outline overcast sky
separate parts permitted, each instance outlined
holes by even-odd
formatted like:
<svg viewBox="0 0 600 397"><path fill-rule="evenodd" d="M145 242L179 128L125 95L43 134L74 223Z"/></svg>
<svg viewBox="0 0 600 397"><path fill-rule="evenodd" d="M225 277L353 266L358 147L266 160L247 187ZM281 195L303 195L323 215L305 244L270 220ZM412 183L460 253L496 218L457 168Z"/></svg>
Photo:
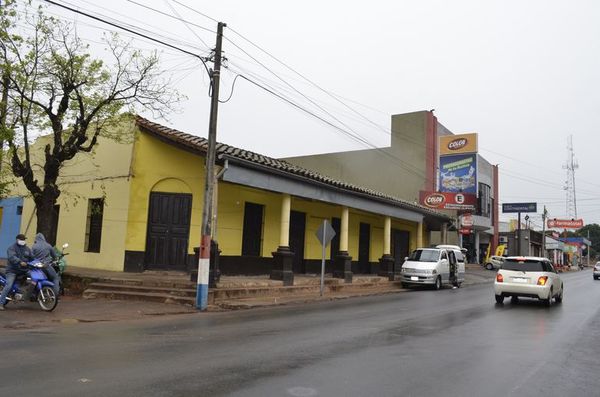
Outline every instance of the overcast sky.
<svg viewBox="0 0 600 397"><path fill-rule="evenodd" d="M214 46L216 22L180 5L185 4L206 15L228 24L223 45L228 67L223 73L221 97L224 101L230 94L235 74L243 74L340 128L335 128L238 77L231 100L220 105L218 141L276 157L311 154L389 145L390 115L434 108L439 121L454 133L479 132L480 153L491 162L500 165L500 202L537 202L539 211L546 204L551 218L566 216L564 183L566 179L567 139L571 134L578 167L576 178L578 216L588 223L600 223L600 178L598 174L600 142L600 1L505 0L322 1L244 1L138 0L145 5L189 21L190 25L124 0L107 0L100 2L69 0L60 3L78 5L81 9L151 30L151 34L164 36L176 45L199 54ZM155 120L186 132L206 136L208 128L208 80L201 64L192 57L157 45L162 52L164 67L174 73L173 79L188 98L168 121ZM101 24L51 6L48 10L76 21L80 36L97 42ZM359 135L370 143L361 145L339 130ZM533 216L534 224L541 229L541 215ZM136 40L133 45L148 48L149 44Z"/></svg>

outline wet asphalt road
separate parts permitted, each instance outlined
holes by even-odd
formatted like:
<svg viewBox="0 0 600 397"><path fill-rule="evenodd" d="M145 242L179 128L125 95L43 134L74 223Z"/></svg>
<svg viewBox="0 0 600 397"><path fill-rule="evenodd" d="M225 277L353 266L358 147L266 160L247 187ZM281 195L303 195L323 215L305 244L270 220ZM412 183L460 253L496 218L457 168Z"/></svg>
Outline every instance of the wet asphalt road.
<svg viewBox="0 0 600 397"><path fill-rule="evenodd" d="M419 290L413 292L294 306L221 313L208 313L166 317L140 321L62 325L42 329L1 331L0 395L87 396L437 396L600 396L600 281L593 281L590 270L564 275L565 301L548 309L536 301L523 301L518 304L495 305L491 284L438 291Z"/></svg>

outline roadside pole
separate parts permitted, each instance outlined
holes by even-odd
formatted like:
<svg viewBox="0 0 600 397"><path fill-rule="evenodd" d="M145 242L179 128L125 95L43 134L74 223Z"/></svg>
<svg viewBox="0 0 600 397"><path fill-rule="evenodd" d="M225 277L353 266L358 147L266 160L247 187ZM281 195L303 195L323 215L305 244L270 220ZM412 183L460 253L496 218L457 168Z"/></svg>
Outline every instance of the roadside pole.
<svg viewBox="0 0 600 397"><path fill-rule="evenodd" d="M517 246L518 248L517 256L521 256L522 248L521 239L522 241L521 228L521 212L518 212L518 226L517 230L518 242Z"/></svg>
<svg viewBox="0 0 600 397"><path fill-rule="evenodd" d="M317 238L320 242L322 246L322 259L321 266L320 289L320 296L323 296L324 290L324 280L325 266L326 248L333 238L335 237L336 233L330 223L329 224L326 218L321 225L315 233Z"/></svg>
<svg viewBox="0 0 600 397"><path fill-rule="evenodd" d="M320 296L323 296L324 286L324 275L325 267L326 245L328 244L324 243L326 244L322 244L322 258L320 284ZM327 220L324 220L324 231L323 240L327 242Z"/></svg>
<svg viewBox="0 0 600 397"><path fill-rule="evenodd" d="M590 265L590 261L591 247L590 232L588 227L587 234L587 238L588 242L587 249L587 267L591 266Z"/></svg>
<svg viewBox="0 0 600 397"><path fill-rule="evenodd" d="M208 303L208 281L210 261L210 255L212 232L213 202L213 197L215 177L214 173L216 154L216 140L220 77L222 45L223 28L227 25L219 21L217 31L216 45L214 53L214 70L211 74L212 91L208 139L208 145L205 166L206 170L201 234L200 251L198 267L196 306L197 310L206 310Z"/></svg>
<svg viewBox="0 0 600 397"><path fill-rule="evenodd" d="M542 257L546 258L547 257L546 252L546 237L545 233L546 229L546 219L547 213L546 206L544 206L542 217L543 226L542 227Z"/></svg>

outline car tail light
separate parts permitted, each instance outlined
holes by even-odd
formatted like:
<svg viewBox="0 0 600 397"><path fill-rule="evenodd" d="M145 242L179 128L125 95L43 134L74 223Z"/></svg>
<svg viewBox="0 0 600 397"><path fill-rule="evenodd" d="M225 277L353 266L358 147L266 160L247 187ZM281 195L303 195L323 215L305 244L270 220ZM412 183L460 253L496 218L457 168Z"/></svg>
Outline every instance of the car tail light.
<svg viewBox="0 0 600 397"><path fill-rule="evenodd" d="M547 284L546 283L548 278L547 276L542 276L538 278L537 285L543 286Z"/></svg>
<svg viewBox="0 0 600 397"><path fill-rule="evenodd" d="M498 273L496 277L496 281L499 282L503 282L503 278L502 274Z"/></svg>

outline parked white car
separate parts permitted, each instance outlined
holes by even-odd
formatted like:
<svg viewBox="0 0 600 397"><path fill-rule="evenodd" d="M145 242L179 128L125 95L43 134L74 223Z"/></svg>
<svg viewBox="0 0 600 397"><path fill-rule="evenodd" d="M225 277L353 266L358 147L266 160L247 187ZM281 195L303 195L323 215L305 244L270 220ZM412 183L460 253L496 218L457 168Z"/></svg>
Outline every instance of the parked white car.
<svg viewBox="0 0 600 397"><path fill-rule="evenodd" d="M494 255L489 258L485 265L486 269L490 270L494 270L499 269L501 268L505 258L501 256L496 256Z"/></svg>
<svg viewBox="0 0 600 397"><path fill-rule="evenodd" d="M594 280L598 280L596 279L600 278L600 262L597 262L594 267L593 270L593 276Z"/></svg>
<svg viewBox="0 0 600 397"><path fill-rule="evenodd" d="M497 303L502 304L505 297L511 297L515 301L522 297L526 297L540 299L549 307L554 300L558 303L562 303L564 290L563 282L549 260L545 258L533 257L507 257L504 262L501 269L497 273L494 285L495 299Z"/></svg>
<svg viewBox="0 0 600 397"><path fill-rule="evenodd" d="M436 290L441 288L445 284L450 284L458 287L464 281L465 273L465 269L464 258L460 250L433 248L420 248L413 251L403 264L401 272L401 280L403 285L428 285L433 286Z"/></svg>

